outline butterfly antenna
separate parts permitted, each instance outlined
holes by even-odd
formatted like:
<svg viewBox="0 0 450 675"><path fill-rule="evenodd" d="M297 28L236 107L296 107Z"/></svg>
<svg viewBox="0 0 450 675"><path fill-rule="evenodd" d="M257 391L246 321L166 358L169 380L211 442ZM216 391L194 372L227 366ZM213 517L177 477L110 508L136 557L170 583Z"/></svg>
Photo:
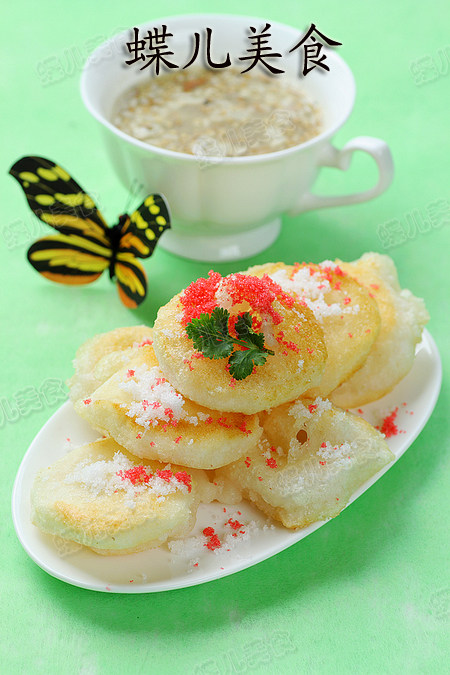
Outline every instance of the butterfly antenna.
<svg viewBox="0 0 450 675"><path fill-rule="evenodd" d="M139 194L143 192L144 188L143 184L140 182L138 178L134 178L131 184L124 211L124 213L128 213L132 203L138 196Z"/></svg>

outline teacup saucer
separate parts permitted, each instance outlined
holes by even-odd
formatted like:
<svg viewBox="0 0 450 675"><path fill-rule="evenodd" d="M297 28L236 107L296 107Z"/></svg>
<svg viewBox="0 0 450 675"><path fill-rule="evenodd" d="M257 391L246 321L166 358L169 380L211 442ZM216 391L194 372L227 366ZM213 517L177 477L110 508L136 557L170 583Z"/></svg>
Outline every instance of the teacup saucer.
<svg viewBox="0 0 450 675"><path fill-rule="evenodd" d="M185 234L182 228L171 229L165 232L160 241L160 246L171 253L193 260L216 262L226 262L244 259L257 254L269 247L277 238L281 229L281 218L277 218L269 222L249 230L234 232L232 228L230 234L214 235L208 232L208 225L203 226L206 233L202 235L200 229L196 234L188 233L192 231L187 229Z"/></svg>

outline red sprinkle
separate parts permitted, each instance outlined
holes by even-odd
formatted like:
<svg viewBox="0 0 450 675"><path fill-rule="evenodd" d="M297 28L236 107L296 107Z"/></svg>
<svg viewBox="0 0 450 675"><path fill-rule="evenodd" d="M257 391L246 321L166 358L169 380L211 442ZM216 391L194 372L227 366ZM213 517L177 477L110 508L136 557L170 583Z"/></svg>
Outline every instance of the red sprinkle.
<svg viewBox="0 0 450 675"><path fill-rule="evenodd" d="M252 309L263 315L269 315L275 324L281 323L282 317L273 307L273 301L278 300L285 308L291 308L294 302L293 298L284 292L281 287L277 284L266 274L261 278L237 273L224 278L218 273L211 270L207 279L201 278L190 284L180 297L180 301L183 306L183 325L187 325L193 318L197 318L203 313L211 313L218 304L216 298L216 293L221 285L229 295L234 305L238 305L244 302L248 303Z"/></svg>
<svg viewBox="0 0 450 675"><path fill-rule="evenodd" d="M156 472L156 476L167 482L171 482L170 481L173 476L174 475L172 471L168 469L164 469L166 470L157 470Z"/></svg>
<svg viewBox="0 0 450 675"><path fill-rule="evenodd" d="M147 473L143 465L139 465L131 468L125 471L122 470L118 471L116 475L120 476L122 480L128 479L133 485L137 485L145 483L148 483L153 474L147 474Z"/></svg>
<svg viewBox="0 0 450 675"><path fill-rule="evenodd" d="M390 414L385 417L383 421L381 426L375 427L378 429L388 438L396 435L400 432L395 422L398 412L398 407L396 407Z"/></svg>
<svg viewBox="0 0 450 675"><path fill-rule="evenodd" d="M310 404L308 407L309 412L312 414L317 410L318 405L316 404Z"/></svg>
<svg viewBox="0 0 450 675"><path fill-rule="evenodd" d="M135 374L135 370L131 369L130 368L127 372L127 378L130 378L134 376Z"/></svg>
<svg viewBox="0 0 450 675"><path fill-rule="evenodd" d="M208 528L204 528L203 533L205 537L209 538L209 541L204 544L209 550L213 551L221 547L221 543L218 537L215 533L214 528L210 527L206 527Z"/></svg>
<svg viewBox="0 0 450 675"><path fill-rule="evenodd" d="M227 421L226 417L221 417L216 420L218 425L228 429L232 428L232 425L227 423Z"/></svg>
<svg viewBox="0 0 450 675"><path fill-rule="evenodd" d="M91 398L87 398L83 400L83 402L85 405L89 405L92 401Z"/></svg>
<svg viewBox="0 0 450 675"><path fill-rule="evenodd" d="M231 528L235 530L237 530L242 527L243 527L243 524L238 521L237 519L233 521L231 518L225 523L229 525L230 525Z"/></svg>
<svg viewBox="0 0 450 675"><path fill-rule="evenodd" d="M250 457L247 456L244 462L248 469L249 466L250 468L251 461Z"/></svg>
<svg viewBox="0 0 450 675"><path fill-rule="evenodd" d="M317 271L331 284L334 279L334 275L340 276L344 276L341 270L337 266L334 270L331 266L322 267L321 265L317 265Z"/></svg>
<svg viewBox="0 0 450 675"><path fill-rule="evenodd" d="M251 434L252 432L252 431L246 428L246 421L244 420L241 425L237 426L238 429L247 436Z"/></svg>
<svg viewBox="0 0 450 675"><path fill-rule="evenodd" d="M277 468L277 463L275 459L276 458L270 457L268 458L266 458L266 464L271 468Z"/></svg>
<svg viewBox="0 0 450 675"><path fill-rule="evenodd" d="M300 269L301 265L299 262L295 262L289 275L289 279L292 280L299 269Z"/></svg>
<svg viewBox="0 0 450 675"><path fill-rule="evenodd" d="M214 534L210 539L209 542L205 543L205 545L209 550L213 551L219 548L221 548L222 545L217 535Z"/></svg>
<svg viewBox="0 0 450 675"><path fill-rule="evenodd" d="M228 292L231 296L234 304L239 304L245 301L255 310L262 314L268 314L276 325L282 322L282 317L277 311L273 309L273 303L277 298L284 307L291 308L294 303L293 297L285 293L280 286L271 279L268 275L264 275L262 278L236 273L225 279L225 285Z"/></svg>
<svg viewBox="0 0 450 675"><path fill-rule="evenodd" d="M288 341L283 339L284 337L284 332L280 331L276 337L276 339L279 344L296 353L300 353L300 351L299 346L292 341ZM287 356L287 354L286 350L282 353Z"/></svg>
<svg viewBox="0 0 450 675"><path fill-rule="evenodd" d="M209 273L208 279L200 278L190 284L183 293L180 298L181 303L184 307L183 314L183 324L186 325L194 318L198 318L201 313L211 313L217 305L215 294L219 287L221 279L221 275L211 270Z"/></svg>
<svg viewBox="0 0 450 675"><path fill-rule="evenodd" d="M192 478L190 474L189 474L185 471L179 471L181 472L176 472L174 475L176 480L181 483L185 484L188 488L188 492L190 493L192 488L191 481L192 483Z"/></svg>

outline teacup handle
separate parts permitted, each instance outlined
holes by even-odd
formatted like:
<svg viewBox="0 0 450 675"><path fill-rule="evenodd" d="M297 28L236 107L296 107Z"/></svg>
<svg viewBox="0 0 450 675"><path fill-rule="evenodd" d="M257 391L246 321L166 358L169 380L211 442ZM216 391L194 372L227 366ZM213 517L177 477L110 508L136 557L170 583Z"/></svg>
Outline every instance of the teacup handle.
<svg viewBox="0 0 450 675"><path fill-rule="evenodd" d="M368 153L375 161L378 167L379 176L377 184L372 189L352 194L329 196L317 195L309 192L303 195L299 202L288 214L292 215L312 209L360 203L371 199L381 194L388 188L392 181L394 172L393 160L389 147L383 140L367 136L363 136L352 139L340 150L330 144L320 159L320 166L333 167L346 171L350 166L353 153L358 150Z"/></svg>

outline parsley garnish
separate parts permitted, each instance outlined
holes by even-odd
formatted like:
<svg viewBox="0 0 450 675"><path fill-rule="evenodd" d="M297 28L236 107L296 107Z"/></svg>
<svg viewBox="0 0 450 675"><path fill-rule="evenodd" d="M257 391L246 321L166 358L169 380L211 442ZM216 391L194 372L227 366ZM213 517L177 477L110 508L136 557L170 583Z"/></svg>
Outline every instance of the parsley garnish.
<svg viewBox="0 0 450 675"><path fill-rule="evenodd" d="M237 380L243 380L252 373L254 366L264 365L268 356L275 353L264 346L264 334L252 331L252 315L248 312L239 315L235 324L236 338L230 335L228 327L230 316L229 310L219 307L215 307L211 314L202 313L199 318L192 319L186 326L187 336L193 340L194 347L206 357L212 359L217 359L229 357L228 361L230 375ZM235 345L244 348L234 350Z"/></svg>

